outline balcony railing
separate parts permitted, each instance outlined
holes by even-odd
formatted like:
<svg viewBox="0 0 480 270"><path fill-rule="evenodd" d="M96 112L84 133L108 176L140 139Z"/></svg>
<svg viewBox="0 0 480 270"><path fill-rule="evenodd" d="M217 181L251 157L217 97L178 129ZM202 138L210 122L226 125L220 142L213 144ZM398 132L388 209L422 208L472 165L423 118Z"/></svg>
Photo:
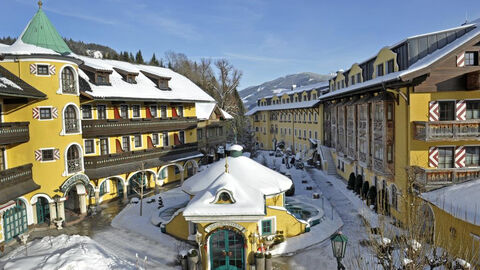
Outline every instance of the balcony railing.
<svg viewBox="0 0 480 270"><path fill-rule="evenodd" d="M80 132L79 126L80 128L79 120L77 119L65 119L65 132L68 133L76 133Z"/></svg>
<svg viewBox="0 0 480 270"><path fill-rule="evenodd" d="M0 145L13 144L17 143L21 143L29 141L29 122L12 122L8 123L0 123Z"/></svg>
<svg viewBox="0 0 480 270"><path fill-rule="evenodd" d="M175 117L171 118L163 118L125 119L88 120L82 120L82 133L84 138L90 138L104 136L114 136L144 133L151 133L169 131L190 129L191 128L196 128L197 124L197 117Z"/></svg>
<svg viewBox="0 0 480 270"><path fill-rule="evenodd" d="M29 180L32 179L32 164L27 164L22 166L11 168L6 170L0 171L0 189L9 186L17 185L21 183Z"/></svg>
<svg viewBox="0 0 480 270"><path fill-rule="evenodd" d="M71 173L73 173L80 172L82 168L81 167L81 159L79 158L75 159L71 159L67 160L67 167L69 175Z"/></svg>
<svg viewBox="0 0 480 270"><path fill-rule="evenodd" d="M430 121L432 122L418 121L414 122L414 135L415 139L425 141L459 140L480 140L480 120L468 120L466 121Z"/></svg>
<svg viewBox="0 0 480 270"><path fill-rule="evenodd" d="M443 186L455 184L478 179L480 178L480 167L467 167L465 168L437 168L433 169L425 168L419 168L419 173L416 179L416 183L427 190L441 187Z"/></svg>

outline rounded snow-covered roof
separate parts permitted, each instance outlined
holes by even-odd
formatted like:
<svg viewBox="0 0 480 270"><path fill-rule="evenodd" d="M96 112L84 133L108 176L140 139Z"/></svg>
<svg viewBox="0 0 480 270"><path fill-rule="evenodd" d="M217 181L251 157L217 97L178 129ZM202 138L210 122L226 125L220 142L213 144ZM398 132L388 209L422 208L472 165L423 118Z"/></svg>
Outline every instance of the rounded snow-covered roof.
<svg viewBox="0 0 480 270"><path fill-rule="evenodd" d="M255 189L266 195L272 195L287 191L291 187L292 183L290 179L279 173L266 167L255 161L245 156L240 156L235 158L227 157L228 167L229 181L235 181L244 186ZM222 175L225 173L225 159L222 159L214 163L209 167L203 171L196 174L184 182L182 189L187 193L193 195L206 189Z"/></svg>
<svg viewBox="0 0 480 270"><path fill-rule="evenodd" d="M231 151L241 151L239 152L243 151L243 147L237 144L233 144L235 145L232 145L226 150Z"/></svg>

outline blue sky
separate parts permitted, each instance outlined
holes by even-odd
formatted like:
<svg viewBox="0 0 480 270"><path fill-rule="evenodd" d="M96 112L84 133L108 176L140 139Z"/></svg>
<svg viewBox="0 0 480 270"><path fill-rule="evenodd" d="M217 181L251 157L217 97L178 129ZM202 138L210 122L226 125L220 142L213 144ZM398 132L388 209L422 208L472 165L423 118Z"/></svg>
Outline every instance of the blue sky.
<svg viewBox="0 0 480 270"><path fill-rule="evenodd" d="M205 57L229 59L235 66L243 71L242 88L289 74L306 71L327 74L341 68L347 69L355 62L359 62L377 53L381 48L409 36L456 26L464 22L466 16L471 20L480 17L480 7L477 0L450 0L358 1L246 0L162 0L67 0L44 0L44 10L62 36L79 40L107 45L118 51L125 50L135 52L140 49L147 60L154 53L162 58L167 50L181 52L194 59ZM37 9L37 0L0 0L0 36L18 36Z"/></svg>

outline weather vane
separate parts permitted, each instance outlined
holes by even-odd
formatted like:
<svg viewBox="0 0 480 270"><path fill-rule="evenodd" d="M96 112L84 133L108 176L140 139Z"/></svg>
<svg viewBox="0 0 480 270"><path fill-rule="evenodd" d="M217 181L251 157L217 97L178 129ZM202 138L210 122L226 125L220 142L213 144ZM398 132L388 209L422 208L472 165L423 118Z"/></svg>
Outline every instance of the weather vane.
<svg viewBox="0 0 480 270"><path fill-rule="evenodd" d="M41 9L43 4L41 0L39 0L38 3L39 8Z"/></svg>
<svg viewBox="0 0 480 270"><path fill-rule="evenodd" d="M228 157L225 157L225 173L229 173L228 166L229 168L228 161Z"/></svg>

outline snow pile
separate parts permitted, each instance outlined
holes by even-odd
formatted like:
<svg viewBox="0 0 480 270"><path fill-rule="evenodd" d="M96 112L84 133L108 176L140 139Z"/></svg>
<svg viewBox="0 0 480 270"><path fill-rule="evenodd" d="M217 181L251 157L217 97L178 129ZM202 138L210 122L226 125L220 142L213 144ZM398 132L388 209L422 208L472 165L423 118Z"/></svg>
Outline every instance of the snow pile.
<svg viewBox="0 0 480 270"><path fill-rule="evenodd" d="M74 270L82 270L125 269L135 269L134 265L113 254L109 253L102 248L94 241L88 237L76 235L71 236L65 235L61 235L56 237L47 237L28 243L28 256L25 256L25 247L21 246L10 253L7 257L0 260L0 264L5 263L4 270L15 270L13 269L24 270L32 269L39 270L43 269Z"/></svg>

